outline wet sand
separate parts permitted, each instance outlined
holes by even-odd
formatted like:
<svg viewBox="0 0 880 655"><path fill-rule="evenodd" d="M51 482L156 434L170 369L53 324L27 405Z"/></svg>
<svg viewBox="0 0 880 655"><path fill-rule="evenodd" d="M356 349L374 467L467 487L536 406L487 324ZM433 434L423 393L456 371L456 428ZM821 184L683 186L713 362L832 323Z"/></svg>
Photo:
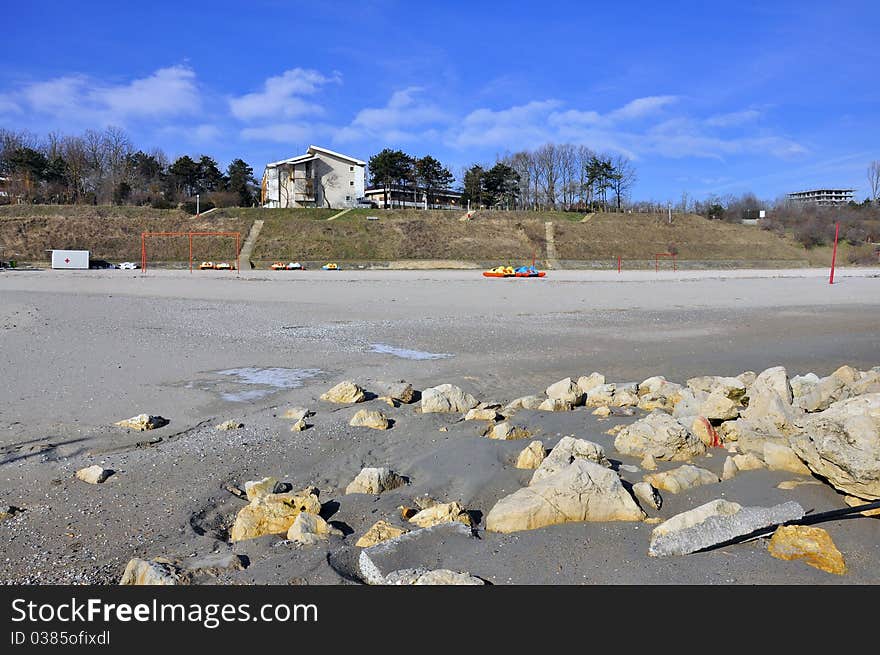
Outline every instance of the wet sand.
<svg viewBox="0 0 880 655"><path fill-rule="evenodd" d="M182 558L231 549L225 532L242 502L222 487L272 475L299 488L312 483L349 536L324 546L300 547L271 536L233 546L251 562L245 570L219 574L217 582L350 583L348 566L355 539L380 517L401 524L395 508L424 493L486 514L499 498L522 486L531 473L513 468L509 460L528 442L496 442L479 437L478 426L455 415L418 415L410 405L392 409L377 399L355 407L330 406L317 398L336 382L349 378L374 391L387 381L406 380L418 389L446 382L458 384L481 400L502 402L543 389L560 378L602 371L610 381L639 381L656 374L678 382L702 374L732 375L784 364L792 376L812 371L824 376L845 363L864 369L880 364L880 270L839 269L834 286L827 285L827 271L552 272L544 280L486 280L473 271L385 271L198 273L160 271L6 272L0 275L0 480L3 504L26 509L0 525L5 554L0 560L0 581L115 583L130 556ZM434 565L468 571L494 583L880 583L880 520L858 519L824 525L846 557L851 572L840 579L802 564L774 560L761 541L681 558L651 559L646 554L650 526L621 523L571 524L504 536L485 533L465 547L450 547ZM751 470L721 484L664 497L663 518L721 496L745 504L771 505L791 498L816 511L844 507L843 498L827 485L803 485L786 492L774 486L793 475ZM567 433L595 441L622 464L639 464L615 453L607 428L634 418L599 420L583 408L567 413L523 412L517 416L549 447ZM411 478L412 485L379 496L344 496L344 487L363 466L387 465ZM361 407L383 409L396 423L387 433L351 428L347 420ZM169 426L145 433L130 433L111 424L145 411L171 419ZM280 415L291 404L316 410L311 429L293 434ZM104 485L90 486L72 478L75 469L95 463L118 471ZM719 474L726 452L694 462ZM226 419L242 420L243 430L219 433L211 427ZM636 483L644 472L620 471L625 480Z"/></svg>

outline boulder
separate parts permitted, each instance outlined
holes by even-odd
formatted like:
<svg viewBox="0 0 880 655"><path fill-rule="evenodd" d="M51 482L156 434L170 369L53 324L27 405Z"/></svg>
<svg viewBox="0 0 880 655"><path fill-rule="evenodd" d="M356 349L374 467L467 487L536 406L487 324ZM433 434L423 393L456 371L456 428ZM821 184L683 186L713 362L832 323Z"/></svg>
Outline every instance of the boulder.
<svg viewBox="0 0 880 655"><path fill-rule="evenodd" d="M404 382L399 382L388 385L385 396L404 404L412 403L415 399L415 392L411 384Z"/></svg>
<svg viewBox="0 0 880 655"><path fill-rule="evenodd" d="M766 441L763 446L763 459L768 468L774 471L786 471L803 475L810 475L811 473L809 469L789 446L783 444L770 441Z"/></svg>
<svg viewBox="0 0 880 655"><path fill-rule="evenodd" d="M133 558L127 564L120 581L118 585L178 585L187 583L186 579L181 573L180 569L170 561L163 558L158 558L151 560L146 560L138 558Z"/></svg>
<svg viewBox="0 0 880 655"><path fill-rule="evenodd" d="M639 405L640 399L638 395L633 390L627 389L622 389L618 388L613 395L612 400L612 406L617 407L634 407Z"/></svg>
<svg viewBox="0 0 880 655"><path fill-rule="evenodd" d="M641 468L645 470L651 471L656 470L657 466L656 462L653 456L648 454L643 457L640 463Z"/></svg>
<svg viewBox="0 0 880 655"><path fill-rule="evenodd" d="M559 412L562 411L569 411L573 409L573 405L565 400L559 399L550 399L548 398L539 405L537 409L543 411Z"/></svg>
<svg viewBox="0 0 880 655"><path fill-rule="evenodd" d="M704 454L706 450L704 444L673 418L661 410L655 410L646 417L622 429L615 438L614 445L619 452L633 456L643 457L649 454L656 459L677 461L690 459L695 456Z"/></svg>
<svg viewBox="0 0 880 655"><path fill-rule="evenodd" d="M88 467L77 470L75 474L76 478L84 482L91 484L101 484L113 474L113 470L104 468L99 465L93 465Z"/></svg>
<svg viewBox="0 0 880 655"><path fill-rule="evenodd" d="M611 468L611 464L607 457L602 446L587 440L566 436L561 439L535 471L529 483L532 485L563 470L576 460L581 459L590 461L607 468Z"/></svg>
<svg viewBox="0 0 880 655"><path fill-rule="evenodd" d="M835 378L845 385L852 385L860 379L861 373L853 367L848 365L843 365L833 372L829 377Z"/></svg>
<svg viewBox="0 0 880 655"><path fill-rule="evenodd" d="M257 481L246 481L244 485L246 497L248 501L252 501L258 498L275 492L278 482L276 478L269 476Z"/></svg>
<svg viewBox="0 0 880 655"><path fill-rule="evenodd" d="M305 419L314 415L314 412L306 408L297 407L287 409L282 415L282 418L298 421Z"/></svg>
<svg viewBox="0 0 880 655"><path fill-rule="evenodd" d="M475 420L490 421L496 421L499 416L496 409L484 408L475 408L468 410L464 417L465 421Z"/></svg>
<svg viewBox="0 0 880 655"><path fill-rule="evenodd" d="M331 535L338 536L342 536L342 532L331 526L321 517L316 514L303 512L298 514L286 534L288 540L307 545L312 545L322 541L328 540Z"/></svg>
<svg viewBox="0 0 880 655"><path fill-rule="evenodd" d="M215 426L215 429L221 431L227 431L236 430L244 427L244 424L236 420L227 420Z"/></svg>
<svg viewBox="0 0 880 655"><path fill-rule="evenodd" d="M735 377L742 382L746 386L747 390L755 381L757 377L756 373L752 371L746 371Z"/></svg>
<svg viewBox="0 0 880 655"><path fill-rule="evenodd" d="M587 394L584 404L589 407L609 406L613 404L616 385L612 383L608 383L594 386Z"/></svg>
<svg viewBox="0 0 880 655"><path fill-rule="evenodd" d="M231 542L236 542L272 534L285 534L300 513L320 514L321 505L314 489L307 489L300 492L280 493L272 493L256 497L238 512L230 533Z"/></svg>
<svg viewBox="0 0 880 655"><path fill-rule="evenodd" d="M865 504L868 502L863 499L847 495L844 498L844 502L851 507L857 507ZM876 509L870 509L858 513L861 515L867 517L875 517L880 516L880 508Z"/></svg>
<svg viewBox="0 0 880 655"><path fill-rule="evenodd" d="M662 503L662 499L657 489L647 482L640 482L633 485L633 493L639 501L655 510L660 510Z"/></svg>
<svg viewBox="0 0 880 655"><path fill-rule="evenodd" d="M368 529L358 540L355 545L358 547L365 548L375 545L383 541L394 538L407 533L408 530L393 525L383 520L379 520Z"/></svg>
<svg viewBox="0 0 880 655"><path fill-rule="evenodd" d="M648 554L654 556L683 555L721 544L761 529L803 518L804 510L798 503L791 501L770 508L760 507L751 507L743 508L740 504L718 499L674 516L653 529Z"/></svg>
<svg viewBox="0 0 880 655"><path fill-rule="evenodd" d="M803 431L790 439L790 446L812 472L826 479L838 490L866 499L880 499L880 392L836 402L822 412L806 415L802 423Z"/></svg>
<svg viewBox="0 0 880 655"><path fill-rule="evenodd" d="M299 419L291 425L290 431L295 432L300 432L306 430L309 426L304 419Z"/></svg>
<svg viewBox="0 0 880 655"><path fill-rule="evenodd" d="M377 468L363 468L350 484L345 489L346 494L358 493L379 495L384 492L398 488L406 484L406 480L388 468L384 467Z"/></svg>
<svg viewBox="0 0 880 655"><path fill-rule="evenodd" d="M746 393L747 387L740 379L733 377L711 376L702 376L689 379L686 383L689 389L695 392L702 392L711 395L719 395L730 400L738 402Z"/></svg>
<svg viewBox="0 0 880 655"><path fill-rule="evenodd" d="M483 580L467 573L457 572L447 569L426 570L422 569L406 569L390 573L385 578L384 585L485 585Z"/></svg>
<svg viewBox="0 0 880 655"><path fill-rule="evenodd" d="M794 560L799 560L813 567L826 572L842 576L847 570L843 556L836 546L828 533L823 529L815 527L798 525L778 527L769 542L768 551L775 558L789 561Z"/></svg>
<svg viewBox="0 0 880 655"><path fill-rule="evenodd" d="M478 401L471 395L465 392L460 388L451 384L443 384L438 386L426 389L422 392L421 401L421 412L426 413L446 413L453 412L464 413L478 405Z"/></svg>
<svg viewBox="0 0 880 655"><path fill-rule="evenodd" d="M753 453L747 453L743 454L740 454L733 456L733 460L737 467L738 471L743 471L763 469L766 468L764 461L763 461Z"/></svg>
<svg viewBox="0 0 880 655"><path fill-rule="evenodd" d="M673 418L692 417L699 415L702 403L708 398L707 392L695 392L688 388L683 388L679 395L678 400L673 407L672 414Z"/></svg>
<svg viewBox="0 0 880 655"><path fill-rule="evenodd" d="M515 399L505 406L504 410L515 410L519 409L536 410L539 408L545 399L537 395L528 395L530 396L525 396Z"/></svg>
<svg viewBox="0 0 880 655"><path fill-rule="evenodd" d="M792 404L793 396L786 369L781 366L778 366L767 369L758 375L753 383L749 386L748 390L749 404L751 405L752 399L756 396L764 395L770 393L777 395L786 404L790 406Z"/></svg>
<svg viewBox="0 0 880 655"><path fill-rule="evenodd" d="M605 406L600 406L595 409L591 414L595 416L603 417L607 417L611 415L612 411L609 407Z"/></svg>
<svg viewBox="0 0 880 655"><path fill-rule="evenodd" d="M320 396L320 399L328 402L340 404L346 404L359 403L365 400L366 396L364 389L352 381L344 381L339 383L329 390Z"/></svg>
<svg viewBox="0 0 880 655"><path fill-rule="evenodd" d="M839 378L832 376L820 379L812 373L802 377L795 377L791 381L794 406L808 412L824 411L834 402L847 398L852 395L845 382Z"/></svg>
<svg viewBox="0 0 880 655"><path fill-rule="evenodd" d="M569 466L555 474L499 500L489 513L486 522L487 529L493 532L508 533L568 522L593 521L641 521L646 516L624 487L616 472L585 459L576 459Z"/></svg>
<svg viewBox="0 0 880 655"><path fill-rule="evenodd" d="M131 418L120 421L115 423L117 426L134 430L145 431L160 428L168 424L169 420L157 415L140 414Z"/></svg>
<svg viewBox="0 0 880 655"><path fill-rule="evenodd" d="M585 394L571 378L566 378L549 386L546 390L547 397L551 400L561 400L573 406L577 406L583 403Z"/></svg>
<svg viewBox="0 0 880 655"><path fill-rule="evenodd" d="M515 463L515 467L519 469L537 469L546 457L546 452L542 442L537 440L532 442L520 452Z"/></svg>
<svg viewBox="0 0 880 655"><path fill-rule="evenodd" d="M498 440L514 440L527 438L533 435L525 428L506 421L494 425L490 425L484 433L488 438Z"/></svg>
<svg viewBox="0 0 880 655"><path fill-rule="evenodd" d="M459 502L455 501L447 503L440 503L423 509L410 518L409 522L423 528L434 526L442 523L455 522L461 523L468 526L472 526L472 520L469 514Z"/></svg>
<svg viewBox="0 0 880 655"><path fill-rule="evenodd" d="M605 376L597 372L593 372L588 376L583 376L579 377L576 383L582 394L586 395L589 391L598 386L605 384Z"/></svg>
<svg viewBox="0 0 880 655"><path fill-rule="evenodd" d="M672 470L644 475L643 479L654 487L658 489L672 493L678 493L699 486L721 482L718 476L708 470L690 465L684 465Z"/></svg>
<svg viewBox="0 0 880 655"><path fill-rule="evenodd" d="M699 404L698 415L703 416L711 420L729 420L736 419L739 415L741 408L740 401L731 399L721 390L716 390L711 393Z"/></svg>
<svg viewBox="0 0 880 655"><path fill-rule="evenodd" d="M722 439L707 417L703 416L696 416L686 422L682 418L678 419L682 424L690 428L691 432L707 447L718 447L722 445Z"/></svg>
<svg viewBox="0 0 880 655"><path fill-rule="evenodd" d="M378 430L384 430L388 429L390 424L388 419L381 411L373 410L368 410L362 409L355 413L348 424L355 427L365 427Z"/></svg>
<svg viewBox="0 0 880 655"><path fill-rule="evenodd" d="M723 466L721 480L728 480L734 478L739 471L739 470L733 458L729 456L725 459Z"/></svg>

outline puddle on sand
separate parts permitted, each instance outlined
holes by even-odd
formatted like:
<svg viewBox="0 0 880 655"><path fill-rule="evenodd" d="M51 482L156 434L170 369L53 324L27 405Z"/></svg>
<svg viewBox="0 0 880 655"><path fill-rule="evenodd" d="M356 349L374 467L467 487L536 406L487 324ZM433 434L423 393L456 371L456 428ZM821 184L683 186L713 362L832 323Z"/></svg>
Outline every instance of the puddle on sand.
<svg viewBox="0 0 880 655"><path fill-rule="evenodd" d="M444 353L433 353L409 349L399 348L385 344L377 343L371 345L370 352L394 355L401 358L413 360L432 360L450 358L454 356L452 354Z"/></svg>
<svg viewBox="0 0 880 655"><path fill-rule="evenodd" d="M240 368L217 371L217 375L235 378L234 383L242 385L251 385L259 388L246 389L220 390L220 397L224 400L232 402L246 402L259 399L280 391L301 387L304 381L321 373L321 369L295 369L275 367L271 368L245 367ZM220 385L223 381L217 381L216 385Z"/></svg>

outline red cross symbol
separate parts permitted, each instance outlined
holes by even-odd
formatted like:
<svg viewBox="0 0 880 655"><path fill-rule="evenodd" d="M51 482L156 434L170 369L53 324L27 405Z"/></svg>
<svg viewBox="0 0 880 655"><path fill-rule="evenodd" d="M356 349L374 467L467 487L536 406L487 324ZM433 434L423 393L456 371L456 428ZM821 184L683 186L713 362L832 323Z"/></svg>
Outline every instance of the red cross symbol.
<svg viewBox="0 0 880 655"><path fill-rule="evenodd" d="M70 259L69 258L65 258L65 263L69 263L70 261Z"/></svg>

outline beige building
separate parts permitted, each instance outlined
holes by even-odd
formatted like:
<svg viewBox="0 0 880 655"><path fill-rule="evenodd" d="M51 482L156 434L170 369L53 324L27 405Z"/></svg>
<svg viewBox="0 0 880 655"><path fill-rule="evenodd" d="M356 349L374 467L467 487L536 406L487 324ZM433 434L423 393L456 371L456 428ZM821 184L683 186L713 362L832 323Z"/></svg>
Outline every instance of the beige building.
<svg viewBox="0 0 880 655"><path fill-rule="evenodd" d="M854 189L833 189L814 189L792 193L788 193L788 198L798 202L811 203L821 205L832 205L845 204L853 200Z"/></svg>
<svg viewBox="0 0 880 655"><path fill-rule="evenodd" d="M266 165L261 183L261 202L264 207L278 208L297 207L317 207L338 208L353 207L364 194L366 162L323 148L311 145L305 154Z"/></svg>

